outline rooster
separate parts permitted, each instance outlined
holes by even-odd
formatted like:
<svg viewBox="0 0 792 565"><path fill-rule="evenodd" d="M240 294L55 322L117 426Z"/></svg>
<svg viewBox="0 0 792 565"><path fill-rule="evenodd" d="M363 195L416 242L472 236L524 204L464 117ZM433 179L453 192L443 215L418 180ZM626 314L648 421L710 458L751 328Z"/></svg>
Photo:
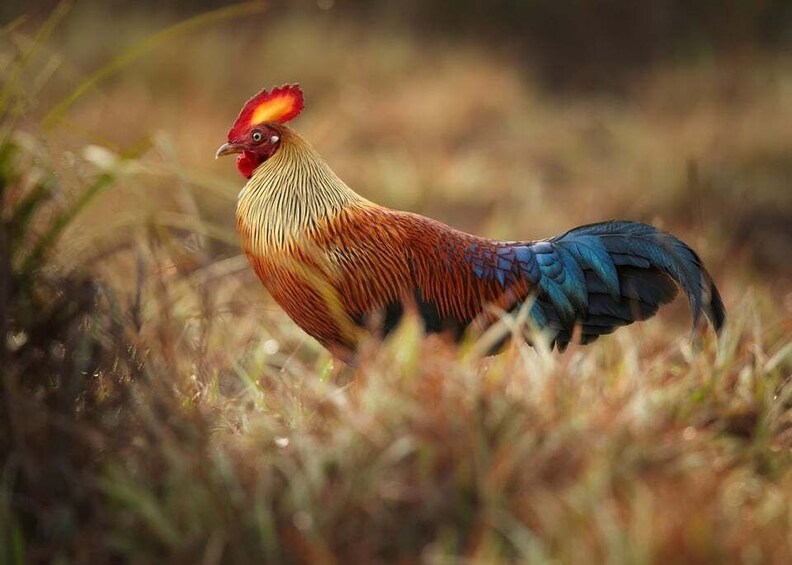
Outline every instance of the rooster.
<svg viewBox="0 0 792 565"><path fill-rule="evenodd" d="M363 335L374 330L383 336L393 329L408 308L418 312L427 333L444 333L459 341L469 327L486 328L505 312L524 310L527 319L562 351L574 340L586 344L625 325L652 317L662 305L674 300L680 286L689 299L694 328L703 311L718 333L725 322L725 311L719 292L697 254L677 237L646 224L627 221L610 221L577 227L557 237L536 241L498 241L467 234L425 217L376 205L351 189L331 169L316 150L286 124L303 110L303 95L298 85L286 85L256 94L243 107L216 156L238 154L237 167L247 181L238 198L236 218L244 252L256 274L279 305L306 332L339 358L351 360Z"/></svg>

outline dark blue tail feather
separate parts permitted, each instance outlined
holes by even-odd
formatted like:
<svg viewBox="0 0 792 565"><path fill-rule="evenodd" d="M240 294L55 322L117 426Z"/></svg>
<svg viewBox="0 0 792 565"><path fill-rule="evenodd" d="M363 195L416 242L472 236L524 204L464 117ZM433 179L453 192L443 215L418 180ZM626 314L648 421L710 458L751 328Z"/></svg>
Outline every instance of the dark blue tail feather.
<svg viewBox="0 0 792 565"><path fill-rule="evenodd" d="M587 343L624 325L653 316L661 306L673 300L680 287L688 297L695 326L703 312L718 333L725 322L725 311L719 292L697 254L687 245L672 235L646 224L620 221L612 221L579 227L549 240L516 246L511 244L526 266L521 274L536 285L539 292L530 314L537 325L554 333L553 341L562 350L571 342L576 326L580 328L582 342Z"/></svg>

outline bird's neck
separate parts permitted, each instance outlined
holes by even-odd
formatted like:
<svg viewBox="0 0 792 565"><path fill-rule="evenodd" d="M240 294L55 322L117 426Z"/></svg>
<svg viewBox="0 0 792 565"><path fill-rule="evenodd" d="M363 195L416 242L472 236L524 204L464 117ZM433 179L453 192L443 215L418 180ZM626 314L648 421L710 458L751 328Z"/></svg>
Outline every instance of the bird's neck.
<svg viewBox="0 0 792 565"><path fill-rule="evenodd" d="M372 205L345 184L330 168L313 148L292 130L284 126L278 150L266 161L257 168L239 195L237 210L237 222L245 246L250 253L266 253L298 245L307 233L320 229L347 207Z"/></svg>

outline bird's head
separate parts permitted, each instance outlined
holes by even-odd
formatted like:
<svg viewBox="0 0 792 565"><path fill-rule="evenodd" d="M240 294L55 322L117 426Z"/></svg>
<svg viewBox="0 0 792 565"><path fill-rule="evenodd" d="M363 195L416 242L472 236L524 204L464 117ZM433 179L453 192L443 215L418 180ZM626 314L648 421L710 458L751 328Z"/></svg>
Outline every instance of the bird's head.
<svg viewBox="0 0 792 565"><path fill-rule="evenodd" d="M263 90L246 102L228 133L227 140L217 151L216 158L224 155L237 154L237 166L241 174L246 178L250 178L257 167L272 156L277 151L281 141L283 130L280 125L296 117L304 107L302 90L295 84L275 88L271 91Z"/></svg>

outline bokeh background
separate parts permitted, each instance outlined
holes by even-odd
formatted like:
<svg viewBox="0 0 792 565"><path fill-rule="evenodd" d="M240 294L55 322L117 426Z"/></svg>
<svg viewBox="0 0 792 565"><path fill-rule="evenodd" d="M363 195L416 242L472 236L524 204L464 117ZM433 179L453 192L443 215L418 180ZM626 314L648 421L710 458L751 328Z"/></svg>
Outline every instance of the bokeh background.
<svg viewBox="0 0 792 565"><path fill-rule="evenodd" d="M657 222L685 237L713 264L716 274L744 272L763 282L781 278L777 291L788 290L792 241L792 73L789 53L792 6L781 0L684 3L670 0L554 3L541 1L381 2L322 0L318 2L273 2L263 13L233 19L173 38L102 82L100 90L74 104L67 122L118 152L149 135L157 140L144 162L175 169L192 178L216 180L217 194L196 196L195 206L220 226L232 227L233 198L240 183L231 164L210 158L242 103L258 89L298 81L306 92L308 107L297 126L351 186L383 204L432 215L460 228L502 238L542 238L581 223L616 217ZM218 5L211 3L76 2L52 38L54 77L36 97L41 107L60 98L93 71L160 29ZM172 179L149 178L106 196L93 209L104 217L144 216L163 209L186 213ZM6 22L23 12L43 19L56 4L43 2L36 6L4 6ZM65 143L58 129L52 142ZM236 253L232 247L210 253Z"/></svg>
<svg viewBox="0 0 792 565"><path fill-rule="evenodd" d="M422 1L308 0L238 5L208 2L4 2L0 6L3 226L0 236L0 314L4 324L0 512L0 545L12 559L102 562L117 559L202 561L439 562L456 557L482 561L644 562L693 561L787 562L792 554L792 344L792 3L782 0ZM241 179L231 160L213 159L242 103L260 89L298 81L306 94L306 110L293 124L350 186L380 204L433 216L459 229L502 239L538 239L581 224L613 218L646 221L672 231L700 252L724 294L731 321L718 349L709 333L689 341L689 312L681 299L656 319L563 355L543 355L521 346L497 360L474 361L423 343L410 326L383 350L373 347L358 370L341 370L275 306L240 255L233 217Z"/></svg>

